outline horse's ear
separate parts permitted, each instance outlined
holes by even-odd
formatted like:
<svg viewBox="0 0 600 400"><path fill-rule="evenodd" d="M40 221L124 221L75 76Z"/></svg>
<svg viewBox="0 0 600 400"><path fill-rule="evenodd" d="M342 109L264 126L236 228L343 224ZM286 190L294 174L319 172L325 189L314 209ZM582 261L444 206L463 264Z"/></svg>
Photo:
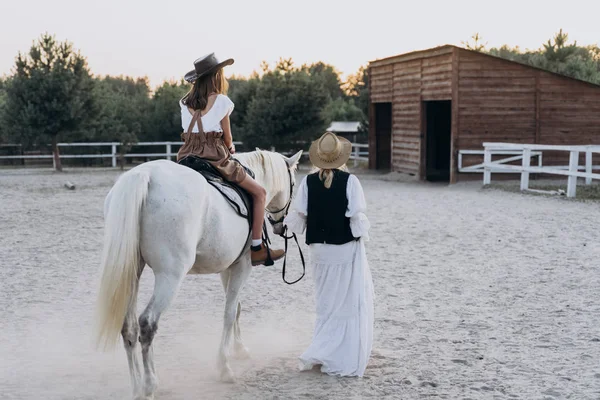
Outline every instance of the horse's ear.
<svg viewBox="0 0 600 400"><path fill-rule="evenodd" d="M296 166L298 163L303 152L301 149L300 151L299 151L291 157L284 157L285 161L287 165L290 169Z"/></svg>

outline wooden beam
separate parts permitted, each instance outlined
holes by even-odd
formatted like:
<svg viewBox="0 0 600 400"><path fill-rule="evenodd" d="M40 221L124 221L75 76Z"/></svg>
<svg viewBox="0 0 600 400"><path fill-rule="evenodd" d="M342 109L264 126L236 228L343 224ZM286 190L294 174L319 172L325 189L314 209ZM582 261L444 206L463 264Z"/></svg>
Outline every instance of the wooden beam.
<svg viewBox="0 0 600 400"><path fill-rule="evenodd" d="M369 131L368 135L369 151L369 160L368 165L369 169L377 169L377 149L376 126L376 119L375 117L376 107L375 103L371 102L369 106Z"/></svg>
<svg viewBox="0 0 600 400"><path fill-rule="evenodd" d="M423 86L422 82L423 74L423 59L421 59L419 65L419 105L417 109L419 113L420 125L419 157L418 178L420 180L426 180L426 168L427 160L426 156L427 148L426 144L427 142L427 132L426 113L424 109L423 96Z"/></svg>
<svg viewBox="0 0 600 400"><path fill-rule="evenodd" d="M376 138L375 115L375 105L373 101L372 82L372 68L369 66L367 69L368 84L369 98L369 111L368 109L369 127L368 134L369 154L368 169L376 169L376 161L377 155Z"/></svg>
<svg viewBox="0 0 600 400"><path fill-rule="evenodd" d="M460 69L459 58L460 54L459 49L453 47L452 60L452 94L451 127L451 146L450 169L450 183L453 184L457 182L458 176L457 159L459 131L459 67Z"/></svg>
<svg viewBox="0 0 600 400"><path fill-rule="evenodd" d="M540 74L539 70L536 74L535 83L535 143L538 144L540 143L541 128L540 113L540 103L541 99L540 88Z"/></svg>

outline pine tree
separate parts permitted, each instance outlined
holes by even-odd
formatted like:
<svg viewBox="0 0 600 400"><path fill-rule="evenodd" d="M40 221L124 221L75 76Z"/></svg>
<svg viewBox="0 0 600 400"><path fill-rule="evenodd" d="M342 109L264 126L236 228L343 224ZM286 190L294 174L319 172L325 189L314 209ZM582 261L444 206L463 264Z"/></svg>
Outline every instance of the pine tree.
<svg viewBox="0 0 600 400"><path fill-rule="evenodd" d="M32 45L28 54L18 54L13 75L9 80L6 89L5 102L2 117L8 135L25 145L46 143L51 140L55 166L58 171L62 170L58 147L58 139L63 135L77 130L94 111L92 94L93 82L85 58L67 41L58 43L53 35L45 34Z"/></svg>

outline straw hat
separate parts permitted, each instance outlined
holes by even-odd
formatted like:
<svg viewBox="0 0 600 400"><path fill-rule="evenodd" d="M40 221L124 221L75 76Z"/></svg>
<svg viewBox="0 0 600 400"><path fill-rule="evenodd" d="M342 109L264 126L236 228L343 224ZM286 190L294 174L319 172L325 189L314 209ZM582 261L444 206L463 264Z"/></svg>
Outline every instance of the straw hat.
<svg viewBox="0 0 600 400"><path fill-rule="evenodd" d="M215 55L215 53L211 53L199 58L194 61L194 70L189 71L184 78L187 82L192 83L197 79L203 76L216 71L226 66L234 64L234 60L230 58L225 60L221 62Z"/></svg>
<svg viewBox="0 0 600 400"><path fill-rule="evenodd" d="M322 169L335 169L340 167L345 164L348 160L352 151L352 146L351 142L344 138L336 136L333 132L326 132L317 140L312 143L309 152L309 156L312 163L315 166Z"/></svg>

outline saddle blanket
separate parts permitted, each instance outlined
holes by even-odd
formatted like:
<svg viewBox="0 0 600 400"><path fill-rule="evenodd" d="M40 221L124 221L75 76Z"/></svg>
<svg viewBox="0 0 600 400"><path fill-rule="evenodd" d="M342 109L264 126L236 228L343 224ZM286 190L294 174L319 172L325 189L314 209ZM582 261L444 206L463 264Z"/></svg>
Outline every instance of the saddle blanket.
<svg viewBox="0 0 600 400"><path fill-rule="evenodd" d="M217 170L206 160L193 156L187 156L179 161L179 164L186 166L202 174L209 184L219 191L226 199L238 214L248 220L251 225L252 218L252 198L247 191L238 186L223 179ZM255 176L252 170L240 163L251 177ZM232 158L232 160L239 163L239 161Z"/></svg>

